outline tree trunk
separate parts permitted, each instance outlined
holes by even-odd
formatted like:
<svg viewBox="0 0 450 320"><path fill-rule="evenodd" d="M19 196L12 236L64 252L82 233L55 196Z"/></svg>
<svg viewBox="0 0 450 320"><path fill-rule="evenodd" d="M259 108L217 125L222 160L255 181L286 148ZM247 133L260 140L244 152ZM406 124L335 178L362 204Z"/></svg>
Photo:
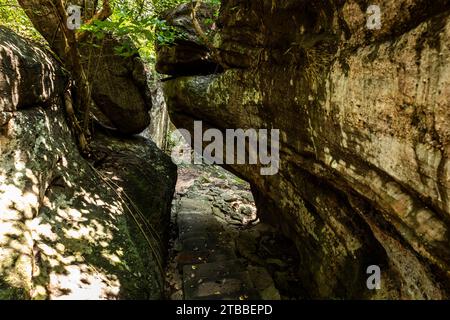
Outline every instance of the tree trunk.
<svg viewBox="0 0 450 320"><path fill-rule="evenodd" d="M80 33L77 35L75 31L68 28L67 23L68 16L63 0L19 0L19 3L31 20L36 28L48 42L50 46L63 62L66 68L71 72L74 81L74 85L76 99L75 108L66 106L69 113L71 109L74 114L69 114L69 120L74 121L73 126L77 135L80 149L83 154L89 155L88 136L89 136L88 127L90 119L90 106L92 102L91 93L91 87L83 66L81 62L81 56L78 47L79 39L86 37L85 33ZM89 19L86 23L91 23L96 20L105 20L111 15L112 11L108 0L103 0L103 7L100 11L96 11L97 1L92 0L88 1L72 1L72 4L83 6L85 14L84 18ZM83 121L81 127L76 118L77 113L83 113Z"/></svg>

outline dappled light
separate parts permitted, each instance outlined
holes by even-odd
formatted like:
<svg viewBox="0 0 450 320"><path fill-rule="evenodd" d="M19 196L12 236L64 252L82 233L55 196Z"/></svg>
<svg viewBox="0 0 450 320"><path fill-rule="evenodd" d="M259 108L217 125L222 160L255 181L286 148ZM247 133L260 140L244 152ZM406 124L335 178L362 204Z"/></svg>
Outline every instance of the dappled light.
<svg viewBox="0 0 450 320"><path fill-rule="evenodd" d="M448 299L450 295L450 46L450 1L403 0L372 3L355 0L308 1L304 0L69 0L0 0L0 300L131 299L205 300L392 299ZM208 307L192 308L184 302L177 315L209 315ZM237 304L228 311L251 312Z"/></svg>
<svg viewBox="0 0 450 320"><path fill-rule="evenodd" d="M45 104L55 97L58 89L64 87L64 78L60 70L57 69L55 60L51 59L43 50L36 46L29 46L27 42L9 32L4 29L0 28L0 59L2 62L0 68L0 81L1 85L0 108L0 112L10 112L19 109L32 106L34 104Z"/></svg>
<svg viewBox="0 0 450 320"><path fill-rule="evenodd" d="M131 272L130 265L139 261L130 250L130 241L124 231L129 218L128 208L117 194L123 193L123 188L111 189L89 165L83 163L76 152L64 119L57 112L55 108L36 112L22 112L10 123L11 129L19 128L8 144L3 144L0 171L0 212L1 255L0 272L12 287L23 288L23 296L35 299L43 298L60 299L103 299L120 298L123 284L131 278L139 278L145 276ZM21 125L31 121L39 125L26 128ZM118 182L120 178L112 174L111 180Z"/></svg>

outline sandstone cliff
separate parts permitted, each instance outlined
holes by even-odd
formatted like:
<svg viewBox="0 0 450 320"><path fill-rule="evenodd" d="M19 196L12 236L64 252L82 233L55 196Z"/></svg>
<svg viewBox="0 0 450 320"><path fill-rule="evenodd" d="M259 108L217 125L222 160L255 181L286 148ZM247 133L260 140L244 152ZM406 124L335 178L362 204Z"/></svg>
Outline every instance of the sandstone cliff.
<svg viewBox="0 0 450 320"><path fill-rule="evenodd" d="M450 297L450 107L449 103L450 89L450 2L417 0L378 1L382 15L381 30L371 30L366 27L368 2L364 1L321 1L223 0L215 41L229 69L222 73L200 75L193 70L188 76L175 78L165 83L165 92L171 117L177 127L192 129L193 120L203 120L205 128L275 128L281 130L281 158L279 175L262 177L257 166L230 166L229 169L251 182L260 215L277 225L295 241L301 258L299 268L305 288L313 298L396 298L437 299ZM382 290L369 291L366 286L368 265L379 265L382 271ZM176 75L176 63L163 51L159 64L174 67L163 72ZM183 62L183 70L189 70Z"/></svg>

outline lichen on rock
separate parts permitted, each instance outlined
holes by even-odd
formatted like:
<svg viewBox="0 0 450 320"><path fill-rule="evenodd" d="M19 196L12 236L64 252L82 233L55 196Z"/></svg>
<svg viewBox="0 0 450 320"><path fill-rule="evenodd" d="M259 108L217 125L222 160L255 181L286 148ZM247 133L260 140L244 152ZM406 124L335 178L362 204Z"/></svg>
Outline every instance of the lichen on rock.
<svg viewBox="0 0 450 320"><path fill-rule="evenodd" d="M380 3L383 14L381 30L366 29L366 8L361 1L253 1L223 0L218 23L221 27L216 37L222 60L231 68L220 74L194 74L165 82L165 92L171 117L177 127L192 130L194 119L222 130L229 128L276 128L281 130L280 174L262 178L256 165L228 165L229 169L251 183L260 216L276 225L296 242L300 257L300 270L304 284L313 298L378 298L435 299L448 298L450 293L449 206L449 124L450 120L449 105L450 71L449 67L450 9L448 1L433 4L420 0L406 0ZM367 268L371 265L379 265L384 276L381 290L370 291L366 286Z"/></svg>

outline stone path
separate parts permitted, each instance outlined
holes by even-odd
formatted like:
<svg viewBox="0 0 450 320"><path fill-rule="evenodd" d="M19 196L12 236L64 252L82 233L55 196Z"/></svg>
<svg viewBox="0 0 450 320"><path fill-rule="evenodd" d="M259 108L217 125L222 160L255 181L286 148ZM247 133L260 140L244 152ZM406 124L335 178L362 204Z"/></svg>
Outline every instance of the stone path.
<svg viewBox="0 0 450 320"><path fill-rule="evenodd" d="M235 253L234 243L230 237L225 231L222 224L212 215L212 208L208 202L186 198L182 198L179 203L178 218L179 239L182 250L177 257L178 267L182 269L184 299L256 299L260 298L243 261L238 259Z"/></svg>
<svg viewBox="0 0 450 320"><path fill-rule="evenodd" d="M188 167L180 169L176 195L173 205L173 234L171 258L167 272L168 298L192 300L197 299L226 299L239 300L280 299L280 294L269 271L271 261L260 257L255 253L257 241L268 227L258 223L252 196L247 184L221 169ZM280 260L271 259L277 264L284 263Z"/></svg>

